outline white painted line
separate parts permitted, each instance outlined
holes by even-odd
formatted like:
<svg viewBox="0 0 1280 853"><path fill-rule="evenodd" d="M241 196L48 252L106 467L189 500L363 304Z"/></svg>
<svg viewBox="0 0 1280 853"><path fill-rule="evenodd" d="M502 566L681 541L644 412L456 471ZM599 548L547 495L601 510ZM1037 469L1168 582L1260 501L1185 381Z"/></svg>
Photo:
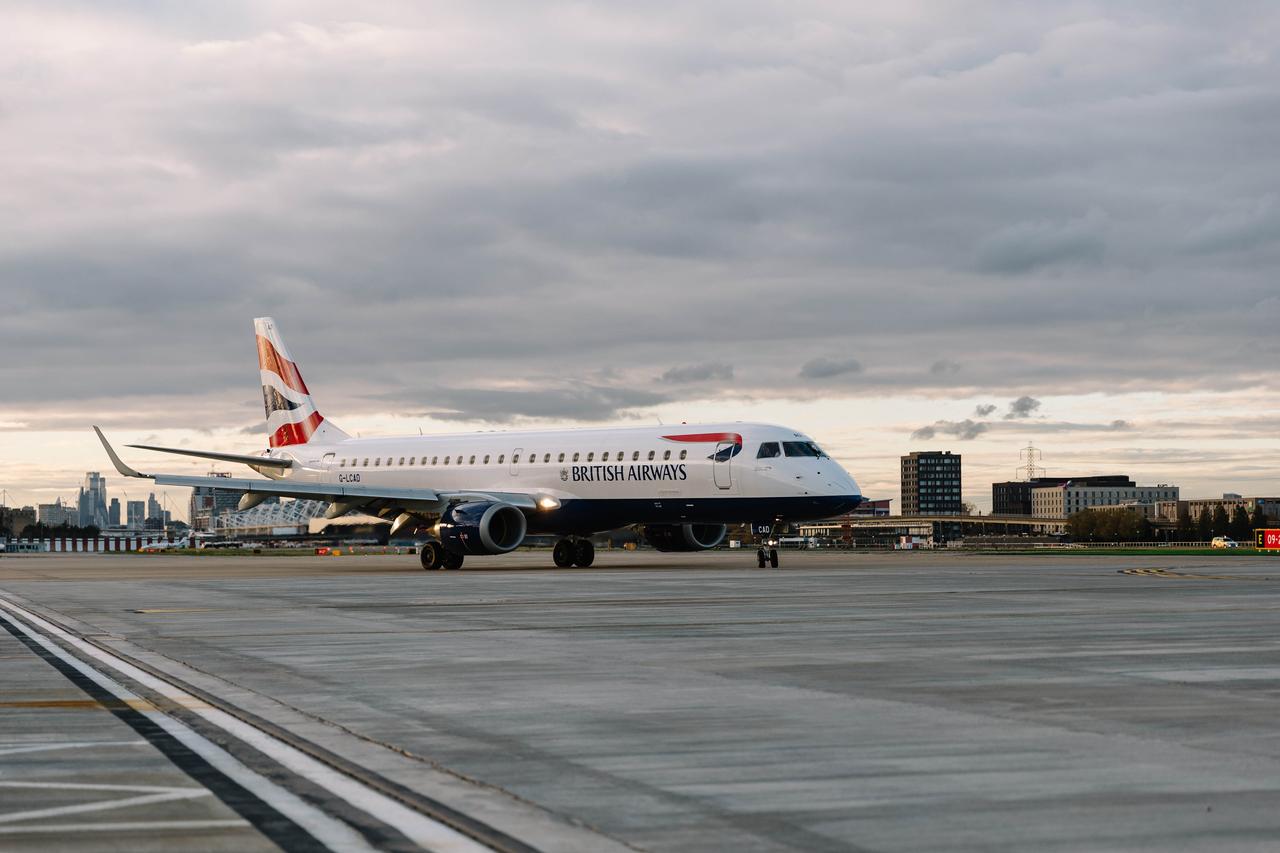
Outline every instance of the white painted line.
<svg viewBox="0 0 1280 853"><path fill-rule="evenodd" d="M49 751L84 748L95 748L117 746L128 746L133 747L150 745L144 740L136 740L134 741L107 741L31 744L12 747L0 747L0 756L43 751Z"/></svg>
<svg viewBox="0 0 1280 853"><path fill-rule="evenodd" d="M125 785L94 783L46 782L16 781L5 781L0 783L0 788L54 789L64 790L103 791L141 793L167 793L193 791L198 791L208 793L207 789L190 787Z"/></svg>
<svg viewBox="0 0 1280 853"><path fill-rule="evenodd" d="M302 800L294 794L254 772L221 748L181 723L156 710L138 710L142 714L201 757L215 768L301 827L320 843L334 851L353 851L372 853L373 849L354 829ZM39 633L30 629L23 621L0 612L0 616L46 650L120 699L141 701L141 697L68 653ZM95 649L41 618L0 597L0 610L20 615L78 648L88 651Z"/></svg>
<svg viewBox="0 0 1280 853"><path fill-rule="evenodd" d="M72 833L77 832L139 831L154 830L188 830L234 828L243 828L251 826L248 821L241 819L212 819L208 820L173 821L150 821L65 824L17 827L13 826L0 827L0 834Z"/></svg>
<svg viewBox="0 0 1280 853"><path fill-rule="evenodd" d="M282 765L379 820L395 828L416 844L438 853L487 853L489 848L369 787L254 727L218 709L207 707L195 697L111 654L70 634L26 609L0 598L0 607L21 615L54 636L129 678L182 705L238 739L254 747ZM162 720L171 719L160 714Z"/></svg>
<svg viewBox="0 0 1280 853"><path fill-rule="evenodd" d="M64 815L111 810L177 800L194 799L211 796L212 792L206 789L192 789L188 790L148 794L112 800L107 800L0 814L0 824Z"/></svg>

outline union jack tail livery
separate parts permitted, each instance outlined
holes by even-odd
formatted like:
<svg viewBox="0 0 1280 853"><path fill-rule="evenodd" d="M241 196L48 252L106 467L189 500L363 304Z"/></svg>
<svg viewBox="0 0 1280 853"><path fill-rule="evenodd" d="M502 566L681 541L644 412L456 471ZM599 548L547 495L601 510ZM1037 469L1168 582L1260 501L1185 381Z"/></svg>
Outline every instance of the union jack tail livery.
<svg viewBox="0 0 1280 853"><path fill-rule="evenodd" d="M290 357L274 319L268 316L254 319L259 363L270 447L274 448L309 443L315 435L322 434L329 440L340 440L349 437L320 414L297 366Z"/></svg>

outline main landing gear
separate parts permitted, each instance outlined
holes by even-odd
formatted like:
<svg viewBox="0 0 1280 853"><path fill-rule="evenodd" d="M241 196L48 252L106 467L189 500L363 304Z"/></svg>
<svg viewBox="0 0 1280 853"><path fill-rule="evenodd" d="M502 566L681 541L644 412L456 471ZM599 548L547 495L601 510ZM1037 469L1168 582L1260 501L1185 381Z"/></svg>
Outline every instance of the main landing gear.
<svg viewBox="0 0 1280 853"><path fill-rule="evenodd" d="M553 550L553 561L557 567L565 568L575 566L586 568L591 566L594 560L595 552L594 546L589 539L571 539L565 538L557 541Z"/></svg>
<svg viewBox="0 0 1280 853"><path fill-rule="evenodd" d="M429 540L420 546L420 561L424 570L456 570L461 568L463 564L463 555L446 550L438 540Z"/></svg>
<svg viewBox="0 0 1280 853"><path fill-rule="evenodd" d="M757 560L759 568L766 568L766 563L771 567L776 569L779 565L779 556L776 548L771 548L767 551L762 547L757 550Z"/></svg>

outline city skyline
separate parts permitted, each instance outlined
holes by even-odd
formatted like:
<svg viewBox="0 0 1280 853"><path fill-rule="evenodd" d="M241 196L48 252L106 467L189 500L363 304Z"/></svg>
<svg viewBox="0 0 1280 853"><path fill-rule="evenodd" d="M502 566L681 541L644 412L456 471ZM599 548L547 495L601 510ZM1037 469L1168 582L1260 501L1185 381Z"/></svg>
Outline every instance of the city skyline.
<svg viewBox="0 0 1280 853"><path fill-rule="evenodd" d="M216 19L188 7L18 6L1 36L6 132L0 274L8 300L0 321L0 458L10 503L45 503L106 463L88 424L100 423L115 440L253 452L265 444L249 319L271 313L284 325L323 410L363 434L628 422L744 420L786 423L813 434L878 498L897 494L897 458L912 451L949 449L965 454L966 501L989 509L988 483L1011 478L1028 439L1044 449L1049 473L1129 472L1143 482L1178 482L1187 496L1279 493L1275 360L1280 302L1271 273L1280 250L1279 154L1270 143L1280 9L1251 1L1220 7L1090 3L946 7L741 4L731 16L693 6L505 8L500 20L467 4L331 6L225 3ZM209 466L126 451L143 469L198 474Z"/></svg>

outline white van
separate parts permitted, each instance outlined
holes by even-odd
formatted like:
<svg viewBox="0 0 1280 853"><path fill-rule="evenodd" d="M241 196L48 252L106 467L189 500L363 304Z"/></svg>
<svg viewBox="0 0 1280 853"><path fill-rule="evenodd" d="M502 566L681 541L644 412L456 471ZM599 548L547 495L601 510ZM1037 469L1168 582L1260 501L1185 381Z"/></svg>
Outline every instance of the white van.
<svg viewBox="0 0 1280 853"><path fill-rule="evenodd" d="M1229 537L1220 536L1212 538L1211 545L1212 548L1238 548L1239 544L1234 540Z"/></svg>

